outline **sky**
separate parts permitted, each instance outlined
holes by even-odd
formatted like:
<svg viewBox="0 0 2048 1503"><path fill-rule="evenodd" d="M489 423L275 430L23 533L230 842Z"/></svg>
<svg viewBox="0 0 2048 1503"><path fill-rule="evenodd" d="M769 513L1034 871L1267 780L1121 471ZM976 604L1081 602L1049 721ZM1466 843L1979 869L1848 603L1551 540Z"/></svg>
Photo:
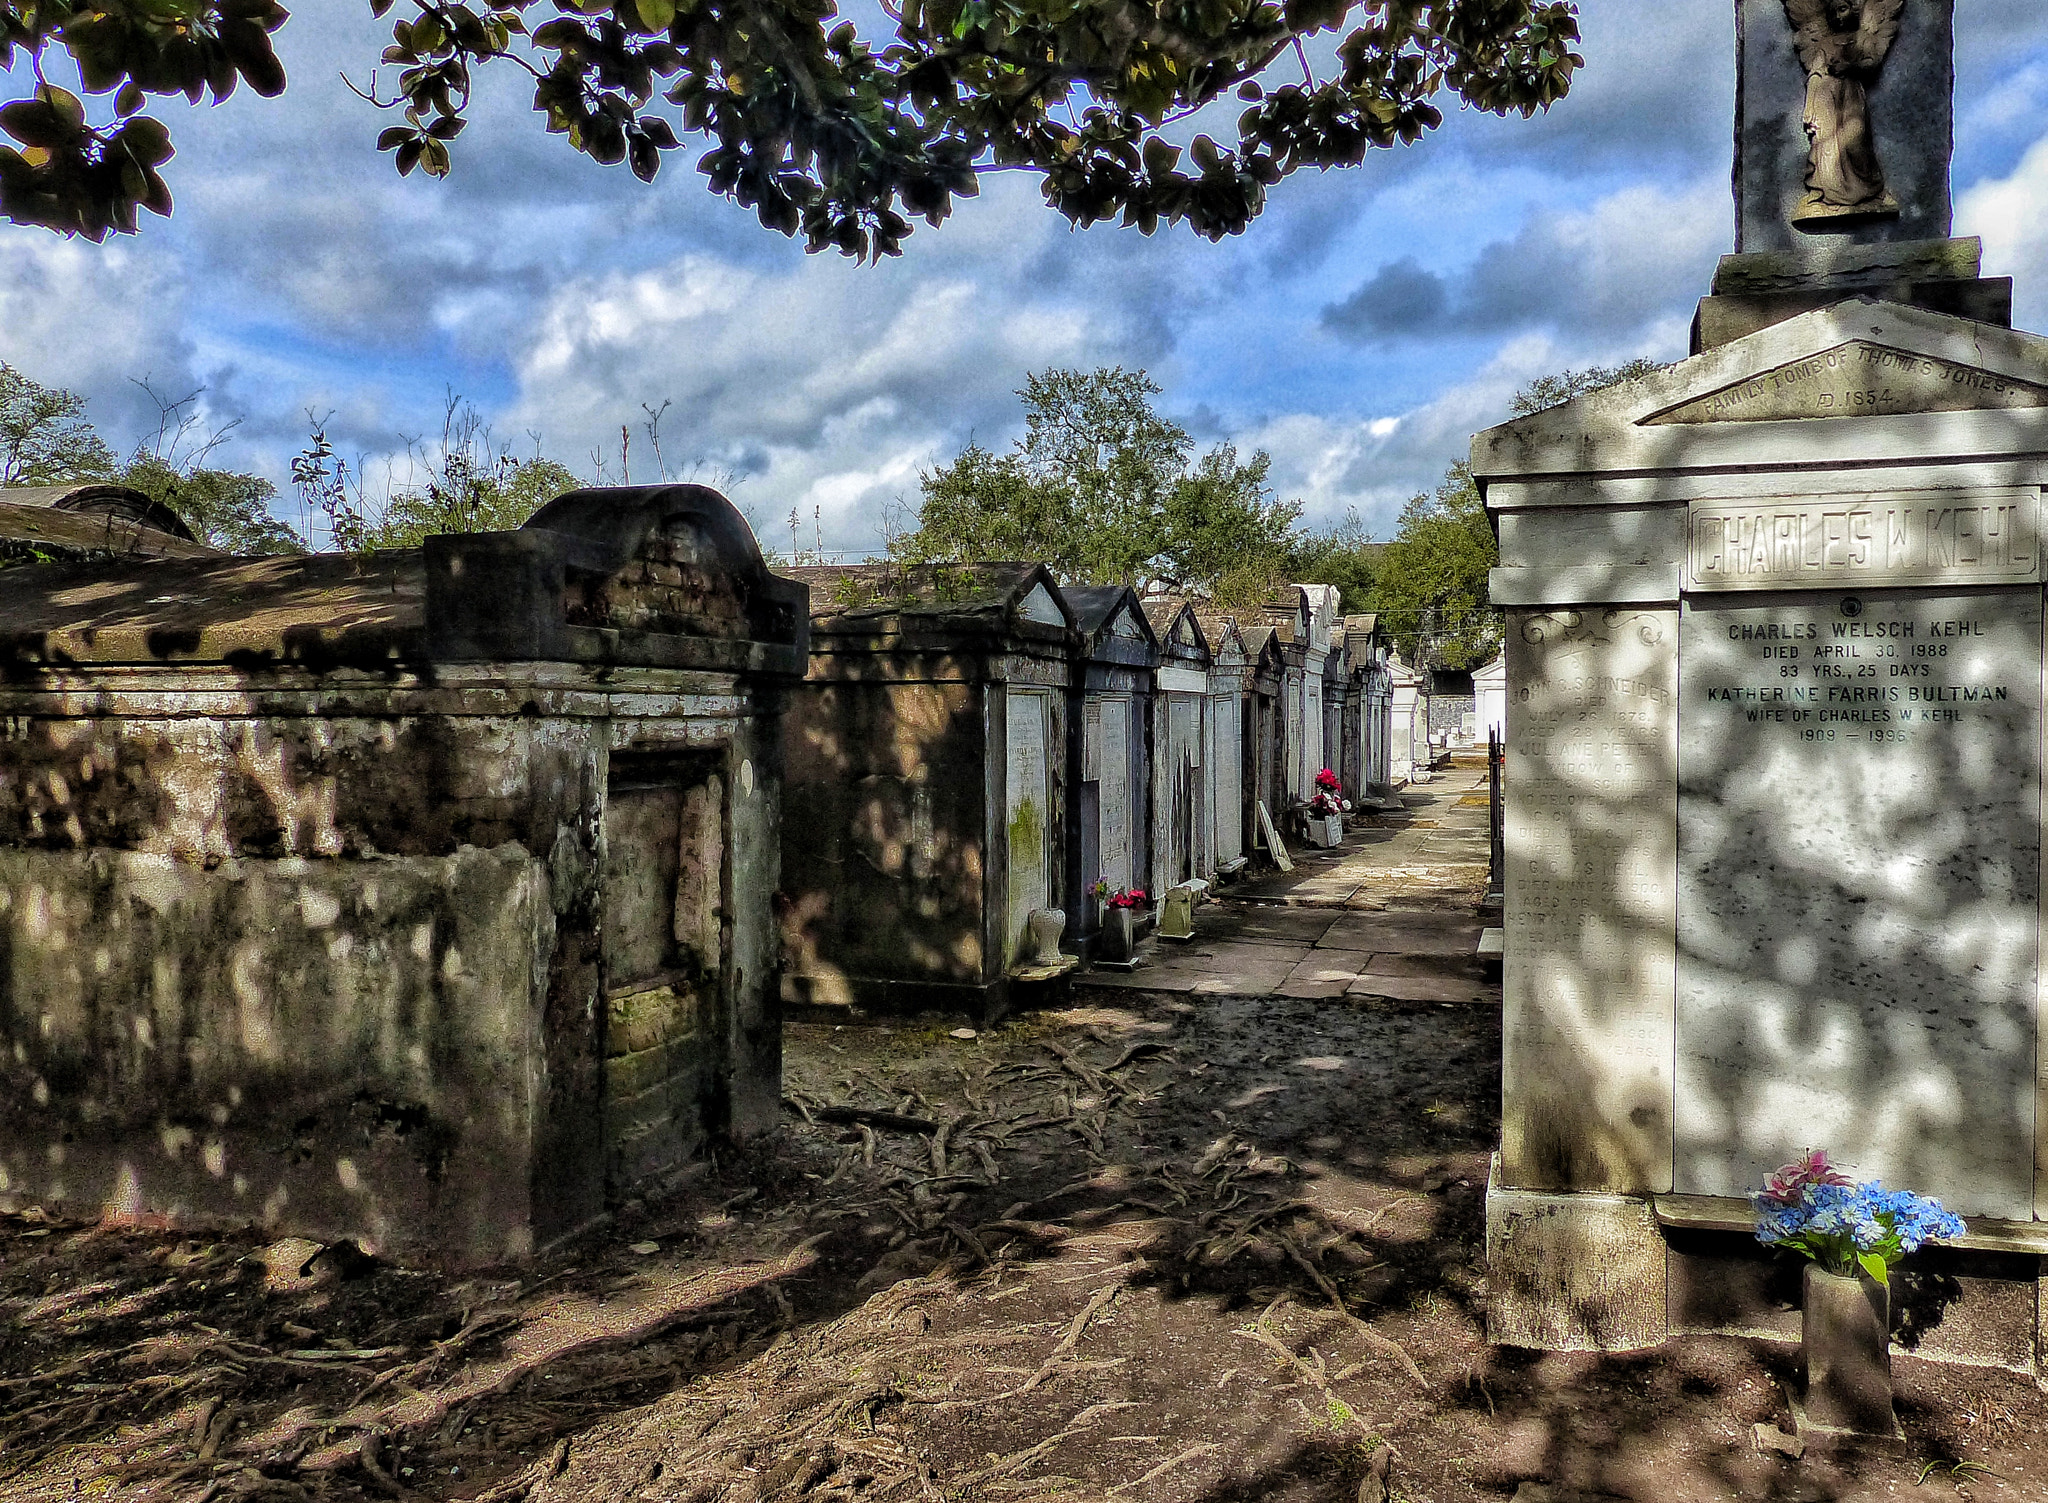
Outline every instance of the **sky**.
<svg viewBox="0 0 2048 1503"><path fill-rule="evenodd" d="M1288 178L1247 232L1214 245L1181 228L1072 230L1023 174L996 174L940 228L918 225L902 257L861 266L763 229L672 153L654 186L592 163L545 133L509 70L486 76L449 180L399 179L372 143L388 120L354 94L388 36L363 0L303 0L276 39L292 85L278 101L240 93L219 107L152 106L173 130L175 215L102 245L0 224L0 361L87 397L91 419L121 449L158 427L154 400L197 392L205 426L236 425L213 462L270 476L296 521L289 463L319 419L336 449L383 477L412 440L437 435L449 393L472 401L500 442L592 475L597 450L616 479L623 424L634 480L654 479L645 410L658 408L666 469L722 483L773 547L812 546L863 556L917 503L920 476L973 440L1000 450L1020 433L1023 377L1050 366L1143 368L1163 390L1158 404L1198 440L1269 452L1276 491L1325 525L1353 511L1382 538L1408 496L1432 486L1528 380L1562 369L1684 356L1692 309L1732 241L1733 19L1727 0L1582 0L1585 66L1568 100L1530 122L1458 110L1418 145L1373 153L1361 168ZM2018 325L2048 330L2048 11L2038 0L1958 0L1956 233L1984 236L1987 274L2016 276Z"/></svg>

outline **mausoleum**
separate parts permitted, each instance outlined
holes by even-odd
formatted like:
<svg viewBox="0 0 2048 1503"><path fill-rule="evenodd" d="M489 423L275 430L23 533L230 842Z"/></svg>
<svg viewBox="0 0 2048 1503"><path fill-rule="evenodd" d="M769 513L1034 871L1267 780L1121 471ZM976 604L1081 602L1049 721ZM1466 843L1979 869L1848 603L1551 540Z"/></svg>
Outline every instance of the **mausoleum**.
<svg viewBox="0 0 2048 1503"><path fill-rule="evenodd" d="M591 1222L626 1194L677 1169L709 1137L766 1131L778 1120L780 1039L770 898L779 880L780 708L805 659L802 591L767 574L749 529L723 497L697 486L566 494L514 532L432 537L422 549L253 559L209 557L7 568L0 603L0 1197L177 1225L245 1223L460 1265L521 1258Z"/></svg>
<svg viewBox="0 0 2048 1503"><path fill-rule="evenodd" d="M794 567L783 572L810 591L810 665L788 717L782 924L787 962L783 993L789 1002L854 1013L952 1010L989 1018L1009 1008L1013 973L1028 960L1028 915L1048 907L1074 914L1066 879L1074 770L1067 756L1074 636L1072 615L1049 571L1035 563Z"/></svg>
<svg viewBox="0 0 2048 1503"><path fill-rule="evenodd" d="M1738 253L1723 260L1689 360L1479 435L1472 465L1500 534L1492 600L1507 609L1506 1000L1502 1139L1487 1209L1494 1337L1520 1346L1621 1349L1701 1330L1797 1337L1797 1270L1753 1241L1746 1195L1787 1159L1824 1147L1856 1176L1938 1197L1970 1225L1959 1246L1925 1250L1895 1298L1896 1331L1926 1357L2040 1370L2040 1260L2048 1250L2048 1072L2042 1032L2043 486L2048 483L2048 340L2004 327L2010 288L1981 276L1977 242L1948 239L1949 3L1907 0L1867 103L1883 177L1820 170L1802 131L1804 48L1779 0L1743 0Z"/></svg>
<svg viewBox="0 0 2048 1503"><path fill-rule="evenodd" d="M1160 649L1137 593L1125 586L1070 586L1062 592L1076 619L1078 638L1069 726L1081 741L1073 757L1080 767L1075 839L1067 843L1067 891L1076 895L1068 935L1083 955L1100 924L1100 905L1090 894L1099 881L1114 891L1145 887L1150 835L1150 768L1152 712Z"/></svg>

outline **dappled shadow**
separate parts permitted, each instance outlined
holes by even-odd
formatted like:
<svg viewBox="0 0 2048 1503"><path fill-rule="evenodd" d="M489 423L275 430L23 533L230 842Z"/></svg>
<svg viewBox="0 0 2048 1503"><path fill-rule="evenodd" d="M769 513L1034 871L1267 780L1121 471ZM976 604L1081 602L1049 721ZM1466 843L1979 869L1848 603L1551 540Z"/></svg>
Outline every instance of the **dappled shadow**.
<svg viewBox="0 0 2048 1503"><path fill-rule="evenodd" d="M2040 900L2040 591L1954 595L1893 591L1880 596L1688 602L1683 630L1687 713L1680 759L1677 1190L1738 1196L1804 1148L1826 1146L1857 1175L1936 1195L1961 1214L2031 1218L2034 1199L2036 947Z"/></svg>
<svg viewBox="0 0 2048 1503"><path fill-rule="evenodd" d="M1490 1009L1257 1007L1220 998L1201 1014L1164 1001L1018 1025L970 1048L931 1034L792 1029L790 1134L778 1143L720 1152L716 1173L680 1199L628 1206L618 1231L504 1279L434 1279L391 1268L280 1284L251 1237L182 1245L169 1235L11 1224L0 1283L11 1325L2 1380L39 1410L27 1433L0 1432L1 1456L51 1475L104 1460L110 1445L137 1476L205 1478L192 1428L204 1403L240 1418L216 1453L325 1495L410 1465L406 1486L450 1498L516 1473L569 1437L573 1462L552 1497L631 1497L661 1453L677 1475L678 1427L701 1403L736 1404L772 1356L821 1411L853 1400L881 1417L921 1416L911 1452L968 1472L984 1419L1050 1417L1090 1375L1085 1352L1051 1367L1043 1402L945 1409L949 1379L962 1399L1021 1381L968 1369L914 1372L928 1332L900 1325L907 1311L993 1297L1021 1278L1033 1285L1021 1305L994 1304L997 1351L1010 1341L1034 1371L1055 1341L1026 1335L1032 1313L1068 1322L1072 1268L1215 1325L1226 1350L1244 1345L1231 1329L1283 1298L1328 1316L1334 1295L1367 1321L1436 1300L1476 1327L1480 1148L1492 1132ZM730 1412L716 1462L741 1461L812 1412L745 1402ZM219 1336L137 1352L123 1346L145 1331L192 1332L196 1320ZM618 1434L612 1417L668 1394L685 1404ZM152 1380L110 1400L103 1383L114 1371ZM872 1381L833 1386L838 1360L864 1366ZM1144 1383L1213 1381L1170 1363ZM637 1481L609 1492L620 1456L637 1458ZM1361 1126L1360 1089L1377 1104Z"/></svg>

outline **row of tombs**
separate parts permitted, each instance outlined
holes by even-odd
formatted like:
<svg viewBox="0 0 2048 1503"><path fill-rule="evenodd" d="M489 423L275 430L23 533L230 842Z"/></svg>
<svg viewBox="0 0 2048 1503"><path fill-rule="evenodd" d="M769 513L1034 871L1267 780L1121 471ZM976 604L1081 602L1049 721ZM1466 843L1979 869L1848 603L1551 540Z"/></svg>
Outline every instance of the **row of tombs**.
<svg viewBox="0 0 2048 1503"><path fill-rule="evenodd" d="M1026 965L1029 915L1064 907L1068 953L1087 953L1101 919L1094 884L1158 891L1239 869L1331 761L1356 799L1383 800L1428 757L1426 685L1390 657L1370 618L1338 618L1334 589L1299 589L1245 622L1122 589L1062 589L1041 565L770 570L729 502L698 486L572 492L513 532L446 536L368 556L226 557L196 542L175 514L115 487L0 494L0 656L0 1203L66 1205L139 1220L251 1222L471 1265L525 1256L584 1227L718 1138L755 1135L777 1119L783 1004L858 1013L938 1008L1000 1014Z"/></svg>

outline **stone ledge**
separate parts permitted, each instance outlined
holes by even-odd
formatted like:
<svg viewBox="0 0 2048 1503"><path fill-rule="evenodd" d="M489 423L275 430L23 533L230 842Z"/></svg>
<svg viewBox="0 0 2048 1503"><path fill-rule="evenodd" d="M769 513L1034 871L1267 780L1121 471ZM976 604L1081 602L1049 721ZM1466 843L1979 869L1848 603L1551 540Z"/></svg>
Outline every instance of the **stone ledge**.
<svg viewBox="0 0 2048 1503"><path fill-rule="evenodd" d="M1746 1200L1732 1197L1668 1194L1651 1197L1651 1205L1660 1226L1697 1230L1753 1233L1756 1216ZM2048 1256L2048 1222L2026 1222L1976 1217L1965 1219L1967 1234L1943 1244L1968 1250Z"/></svg>
<svg viewBox="0 0 2048 1503"><path fill-rule="evenodd" d="M1678 565L1628 566L1598 566L1549 568L1496 568L1490 572L1490 601L1496 606L1536 606L1650 604L1675 605L1680 598L1681 570Z"/></svg>
<svg viewBox="0 0 2048 1503"><path fill-rule="evenodd" d="M1717 294L1702 300L1696 309L1691 353L1699 354L1853 297L1867 297L2003 328L2012 328L2013 281L2012 277L1899 282L1875 287L1805 288L1757 293Z"/></svg>
<svg viewBox="0 0 2048 1503"><path fill-rule="evenodd" d="M1714 296L1879 285L1899 280L1963 280L1980 278L1982 272L1982 240L1973 237L1862 244L1845 243L1722 256L1711 284Z"/></svg>

